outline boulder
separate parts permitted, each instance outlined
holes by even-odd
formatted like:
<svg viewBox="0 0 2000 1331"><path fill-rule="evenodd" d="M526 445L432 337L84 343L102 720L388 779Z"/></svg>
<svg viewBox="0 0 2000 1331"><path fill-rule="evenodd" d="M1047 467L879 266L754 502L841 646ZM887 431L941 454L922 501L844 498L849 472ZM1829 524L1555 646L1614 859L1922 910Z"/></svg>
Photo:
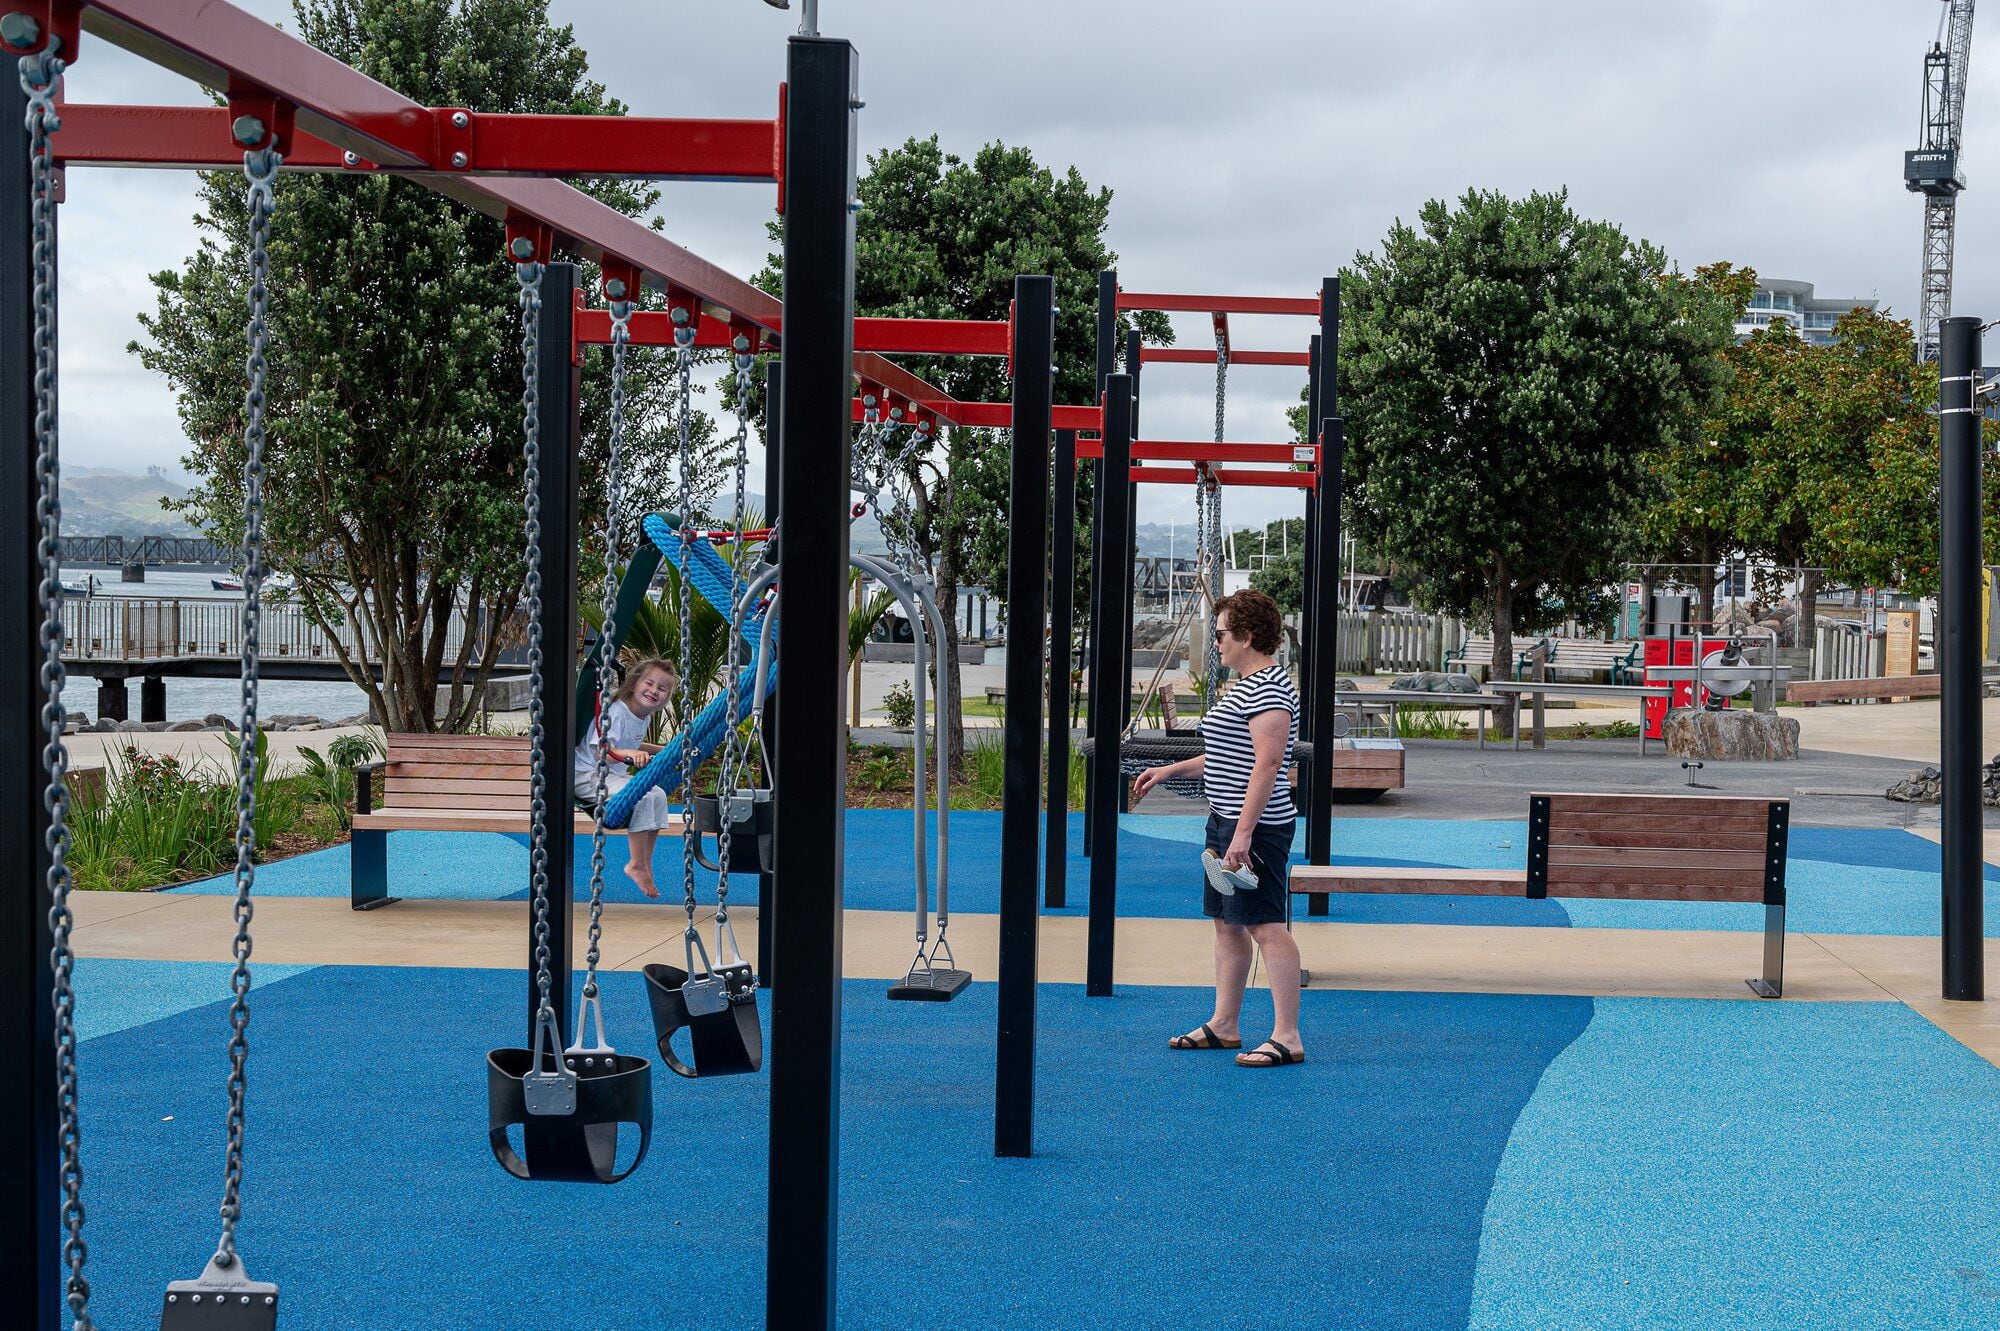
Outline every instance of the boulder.
<svg viewBox="0 0 2000 1331"><path fill-rule="evenodd" d="M202 718L202 726L207 729L220 729L231 730L235 729L236 722L230 718L218 713L211 712Z"/></svg>
<svg viewBox="0 0 2000 1331"><path fill-rule="evenodd" d="M198 732L207 728L202 721L189 719L173 723L167 727L168 731L179 733Z"/></svg>
<svg viewBox="0 0 2000 1331"><path fill-rule="evenodd" d="M1668 713L1663 733L1670 756L1702 760L1788 760L1798 758L1798 721L1775 713L1736 709L1721 711L1677 707Z"/></svg>
<svg viewBox="0 0 2000 1331"><path fill-rule="evenodd" d="M1399 690L1472 694L1479 692L1479 683L1468 674L1421 671L1393 678L1390 687Z"/></svg>
<svg viewBox="0 0 2000 1331"><path fill-rule="evenodd" d="M1913 803L1938 803L1941 798L1941 769L1928 765L1891 785L1885 792L1885 797L1893 801ZM1988 807L2000 807L2000 755L1982 767L1982 801Z"/></svg>

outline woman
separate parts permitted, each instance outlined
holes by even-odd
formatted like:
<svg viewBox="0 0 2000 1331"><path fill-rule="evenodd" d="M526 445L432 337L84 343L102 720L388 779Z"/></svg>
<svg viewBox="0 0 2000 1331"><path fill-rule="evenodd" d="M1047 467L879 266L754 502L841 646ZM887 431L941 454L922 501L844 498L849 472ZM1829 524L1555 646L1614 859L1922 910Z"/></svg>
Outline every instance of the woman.
<svg viewBox="0 0 2000 1331"><path fill-rule="evenodd" d="M1205 854L1204 914L1214 920L1216 995L1213 1015L1196 1030L1169 1040L1172 1050L1241 1049L1240 1011L1255 946L1262 950L1276 1012L1271 1037L1255 1049L1237 1054L1236 1063L1253 1069L1286 1066L1305 1061L1299 1030L1300 960L1296 943L1286 926L1287 868L1296 815L1290 785L1281 775L1290 765L1298 728L1299 698L1289 678L1273 659L1283 630L1277 603L1263 593L1249 589L1224 598L1217 606L1215 637L1222 665L1238 674L1239 680L1200 722L1205 754L1144 772L1134 782L1135 798L1172 777L1202 777L1210 809Z"/></svg>

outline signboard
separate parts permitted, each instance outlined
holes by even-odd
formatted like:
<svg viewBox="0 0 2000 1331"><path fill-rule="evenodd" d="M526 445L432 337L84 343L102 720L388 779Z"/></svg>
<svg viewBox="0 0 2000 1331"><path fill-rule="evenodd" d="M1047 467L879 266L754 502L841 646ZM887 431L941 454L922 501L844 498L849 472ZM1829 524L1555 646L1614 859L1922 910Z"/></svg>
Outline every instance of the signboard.
<svg viewBox="0 0 2000 1331"><path fill-rule="evenodd" d="M1639 582L1627 582L1625 592L1625 598L1628 604L1640 604L1643 594L1643 584Z"/></svg>
<svg viewBox="0 0 2000 1331"><path fill-rule="evenodd" d="M1919 645L1919 613L1913 610L1891 610L1886 612L1887 629L1886 638L1886 661L1884 671L1886 675L1913 675L1918 673Z"/></svg>

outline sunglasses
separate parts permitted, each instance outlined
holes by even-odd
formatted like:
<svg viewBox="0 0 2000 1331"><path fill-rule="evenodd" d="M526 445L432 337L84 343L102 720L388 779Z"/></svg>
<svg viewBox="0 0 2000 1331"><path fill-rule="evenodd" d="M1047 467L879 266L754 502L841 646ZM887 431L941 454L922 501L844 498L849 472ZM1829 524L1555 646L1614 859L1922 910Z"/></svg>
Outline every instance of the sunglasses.
<svg viewBox="0 0 2000 1331"><path fill-rule="evenodd" d="M1213 636L1215 641L1219 643L1229 636L1230 636L1231 630L1223 628L1217 628L1214 632Z"/></svg>

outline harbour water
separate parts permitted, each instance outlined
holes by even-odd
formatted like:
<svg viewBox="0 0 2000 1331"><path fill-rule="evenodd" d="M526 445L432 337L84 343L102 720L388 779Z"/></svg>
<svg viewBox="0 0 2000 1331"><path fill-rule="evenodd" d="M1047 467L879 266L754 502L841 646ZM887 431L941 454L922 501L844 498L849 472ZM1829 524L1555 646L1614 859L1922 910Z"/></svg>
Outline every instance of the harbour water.
<svg viewBox="0 0 2000 1331"><path fill-rule="evenodd" d="M101 597L150 597L239 601L239 595L214 590L210 579L224 574L181 568L148 568L145 583L121 583L116 568L65 566L61 575L66 583L95 578L94 595ZM259 715L306 715L335 720L367 711L367 696L353 684L273 680L260 683ZM240 684L235 679L197 679L169 676L166 680L166 718L170 721L200 719L211 713L234 717L241 711ZM64 710L97 719L97 680L72 674L63 691ZM138 679L128 681L128 717L139 717Z"/></svg>

